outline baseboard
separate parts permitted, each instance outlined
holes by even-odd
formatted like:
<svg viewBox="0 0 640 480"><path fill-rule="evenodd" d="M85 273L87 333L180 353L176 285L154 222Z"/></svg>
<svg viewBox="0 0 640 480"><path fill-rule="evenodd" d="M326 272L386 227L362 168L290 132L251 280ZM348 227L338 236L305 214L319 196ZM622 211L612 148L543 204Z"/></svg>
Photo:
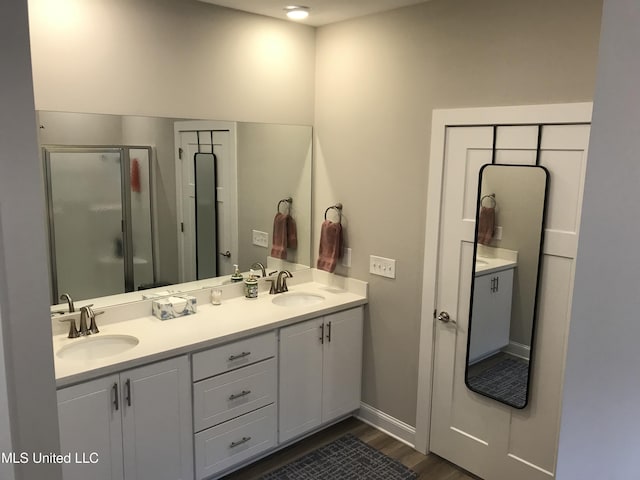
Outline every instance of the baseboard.
<svg viewBox="0 0 640 480"><path fill-rule="evenodd" d="M511 341L503 350L505 352L515 356L526 360L530 360L530 347L526 345Z"/></svg>
<svg viewBox="0 0 640 480"><path fill-rule="evenodd" d="M361 403L360 410L354 415L359 419L413 448L415 448L415 437L416 433L415 428L365 403Z"/></svg>

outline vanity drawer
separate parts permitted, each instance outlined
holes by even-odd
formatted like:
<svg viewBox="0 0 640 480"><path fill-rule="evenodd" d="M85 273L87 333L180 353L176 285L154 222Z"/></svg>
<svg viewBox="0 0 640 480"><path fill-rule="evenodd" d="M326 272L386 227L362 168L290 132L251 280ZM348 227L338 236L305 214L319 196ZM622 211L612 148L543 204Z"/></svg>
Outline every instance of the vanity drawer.
<svg viewBox="0 0 640 480"><path fill-rule="evenodd" d="M240 369L198 382L193 385L194 419L194 430L197 432L265 406L275 402L277 389L276 359L272 358Z"/></svg>
<svg viewBox="0 0 640 480"><path fill-rule="evenodd" d="M276 334L275 330L267 333L244 339L194 354L192 358L193 372L193 381L197 381L248 365L275 356L277 347Z"/></svg>
<svg viewBox="0 0 640 480"><path fill-rule="evenodd" d="M242 461L250 458L276 445L276 408L273 404L199 433L195 435L195 454L196 476L198 480L205 478L222 471Z"/></svg>

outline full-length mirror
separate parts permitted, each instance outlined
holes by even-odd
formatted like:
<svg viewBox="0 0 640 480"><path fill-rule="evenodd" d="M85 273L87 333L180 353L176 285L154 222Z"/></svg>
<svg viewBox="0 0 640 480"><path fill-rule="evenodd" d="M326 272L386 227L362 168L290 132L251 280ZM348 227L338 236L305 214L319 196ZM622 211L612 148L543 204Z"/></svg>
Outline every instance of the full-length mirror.
<svg viewBox="0 0 640 480"><path fill-rule="evenodd" d="M68 292L77 300L109 296L101 305L141 300L142 294L125 294L151 288L186 291L226 283L236 264L243 273L253 267L262 275L260 263L268 270L309 268L311 261L311 187L312 127L306 126L39 111L38 119L49 219L51 294L53 304L58 304L61 293ZM296 229L293 235L276 237L275 242L291 242L274 245L274 219L278 212L290 216Z"/></svg>
<svg viewBox="0 0 640 480"><path fill-rule="evenodd" d="M471 390L516 408L525 408L528 400L537 304L537 297L542 253L548 172L544 167L521 165L496 165L484 165L480 172L476 220L476 228L465 382Z"/></svg>

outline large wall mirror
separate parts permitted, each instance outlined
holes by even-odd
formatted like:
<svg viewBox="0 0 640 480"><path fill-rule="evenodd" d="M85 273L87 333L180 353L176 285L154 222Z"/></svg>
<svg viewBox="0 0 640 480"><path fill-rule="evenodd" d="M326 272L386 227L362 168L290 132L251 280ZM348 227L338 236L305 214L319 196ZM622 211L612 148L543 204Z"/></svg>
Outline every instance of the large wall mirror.
<svg viewBox="0 0 640 480"><path fill-rule="evenodd" d="M465 383L473 391L519 409L525 408L528 401L537 305L537 296L540 274L548 182L548 170L539 166L493 164L482 167L480 174L477 207L475 240Z"/></svg>
<svg viewBox="0 0 640 480"><path fill-rule="evenodd" d="M244 273L259 262L268 270L309 268L311 261L311 197L312 127L308 126L39 111L38 120L49 220L51 295L52 304L58 304L61 293L70 293L75 300L93 299L103 306L143 299L139 291L152 288L176 291L185 291L226 283L236 263ZM271 256L274 218L277 212L292 216L296 229L297 246L279 250L277 258Z"/></svg>

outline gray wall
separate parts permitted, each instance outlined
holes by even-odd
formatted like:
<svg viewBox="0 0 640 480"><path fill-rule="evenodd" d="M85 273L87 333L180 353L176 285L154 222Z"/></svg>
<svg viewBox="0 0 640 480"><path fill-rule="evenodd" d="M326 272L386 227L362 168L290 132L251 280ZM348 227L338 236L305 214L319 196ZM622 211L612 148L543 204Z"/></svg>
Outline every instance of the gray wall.
<svg viewBox="0 0 640 480"><path fill-rule="evenodd" d="M370 303L365 336L363 401L409 424L415 425L420 307L431 117L434 108L591 101L593 95L602 0L543 0L532 2L505 0L433 0L423 4L320 28L317 34L315 153L314 225L319 225L325 207L340 200L348 217L348 244L353 250L352 269L339 271L370 282ZM397 258L397 280L368 275L369 254Z"/></svg>
<svg viewBox="0 0 640 480"><path fill-rule="evenodd" d="M557 479L600 478L619 480L640 478L640 447L637 439L640 428L640 418L638 414L640 350L639 294L640 264L638 208L640 204L640 97L638 93L640 82L640 27L640 3L636 0L605 0L601 46L583 205L565 380L557 473Z"/></svg>
<svg viewBox="0 0 640 480"><path fill-rule="evenodd" d="M42 110L127 114L309 125L313 122L315 30L310 27L219 7L193 0L105 0L54 2L47 0L29 0L35 100L36 108Z"/></svg>
<svg viewBox="0 0 640 480"><path fill-rule="evenodd" d="M59 449L57 414L49 311L44 220L44 195L37 151L26 3L21 0L6 0L0 3L0 63L3 67L0 77L0 198L0 326L2 343L0 361L0 428L0 448L8 447L17 452L53 452ZM55 480L61 478L60 466L37 464L15 465L15 479L28 480L44 478ZM14 478L11 465L1 465L0 472L2 478ZM10 439L6 429L10 424Z"/></svg>

